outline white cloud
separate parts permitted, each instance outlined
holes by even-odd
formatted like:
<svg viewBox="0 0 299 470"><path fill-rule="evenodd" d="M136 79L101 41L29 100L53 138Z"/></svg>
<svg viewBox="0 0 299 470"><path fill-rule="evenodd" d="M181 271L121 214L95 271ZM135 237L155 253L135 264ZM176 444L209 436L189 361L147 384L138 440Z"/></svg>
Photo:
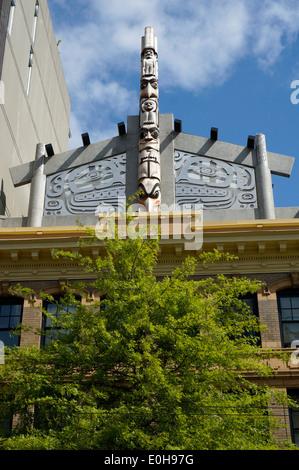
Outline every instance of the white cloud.
<svg viewBox="0 0 299 470"><path fill-rule="evenodd" d="M75 0L62 4L55 0L48 0L50 6L62 8L65 13L63 18L56 16L56 36L63 41L60 46L62 60L71 97L73 114L77 123L81 121L83 126L99 127L105 135L105 129L115 129L116 120L124 120L127 114L138 113L140 40L146 26L153 26L158 39L160 87L166 92L174 87L195 93L206 87L222 84L231 74L235 64L244 57L252 56L264 70L271 68L279 58L284 47L297 37L299 29L299 12L297 0L210 0L153 0L149 2L145 0ZM81 6L81 15L76 19L76 12Z"/></svg>
<svg viewBox="0 0 299 470"><path fill-rule="evenodd" d="M193 91L212 84L221 83L230 73L232 64L244 55L247 31L246 16L246 9L243 3L225 2L219 14L217 7L218 1L207 4L206 2L200 4L200 8L194 10L186 22L180 19L173 18L167 32L162 35L163 40L161 48L162 64L165 70L161 82L163 83L169 81L174 86Z"/></svg>
<svg viewBox="0 0 299 470"><path fill-rule="evenodd" d="M296 38L299 30L299 17L298 2L291 0L282 1L276 0L265 0L263 7L255 16L254 27L255 38L252 33L254 40L252 50L258 61L261 67L266 69L272 66L278 59L283 49Z"/></svg>

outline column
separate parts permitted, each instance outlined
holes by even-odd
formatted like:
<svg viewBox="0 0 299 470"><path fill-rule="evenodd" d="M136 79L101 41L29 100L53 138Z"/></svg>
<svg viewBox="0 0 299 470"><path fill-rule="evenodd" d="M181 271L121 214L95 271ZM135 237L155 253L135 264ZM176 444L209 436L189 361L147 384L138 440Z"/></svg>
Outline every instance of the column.
<svg viewBox="0 0 299 470"><path fill-rule="evenodd" d="M44 208L44 203L46 183L46 175L44 175L45 145L39 142L36 147L36 153L33 172L33 176L31 182L30 198L29 203L28 216L27 227L41 227Z"/></svg>
<svg viewBox="0 0 299 470"><path fill-rule="evenodd" d="M272 183L271 172L268 165L268 159L266 147L266 142L264 134L257 134L255 140L257 161L257 165L255 169L256 179L256 184L258 201L258 205L261 219L275 219L275 208L274 203Z"/></svg>

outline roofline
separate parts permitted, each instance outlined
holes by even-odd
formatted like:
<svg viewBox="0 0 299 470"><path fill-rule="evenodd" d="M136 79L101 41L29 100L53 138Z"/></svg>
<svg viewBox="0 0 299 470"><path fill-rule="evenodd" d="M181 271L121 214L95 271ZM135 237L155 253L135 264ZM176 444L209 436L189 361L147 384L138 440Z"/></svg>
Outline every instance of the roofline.
<svg viewBox="0 0 299 470"><path fill-rule="evenodd" d="M243 220L203 222L203 232L230 232L251 231L288 230L299 230L299 219L260 219L256 220ZM52 236L55 237L72 237L76 236L81 237L86 235L86 228L94 229L96 225L88 225L83 227L73 226L63 226L41 227L24 227L0 228L0 239L13 238L11 237L24 238L47 238Z"/></svg>

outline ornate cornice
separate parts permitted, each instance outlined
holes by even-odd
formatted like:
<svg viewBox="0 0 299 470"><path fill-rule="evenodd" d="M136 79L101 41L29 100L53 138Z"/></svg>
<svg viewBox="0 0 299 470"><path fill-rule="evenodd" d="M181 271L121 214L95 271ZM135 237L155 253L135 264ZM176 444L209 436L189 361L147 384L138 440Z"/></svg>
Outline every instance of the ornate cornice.
<svg viewBox="0 0 299 470"><path fill-rule="evenodd" d="M174 240L171 229L169 238L160 241L159 255L156 270L157 275L171 274L174 266L178 266L187 256L214 249L237 256L236 260L198 267L197 273L204 275L218 272L246 274L246 273L299 272L299 221L286 219L282 220L215 222L203 223L203 244L201 249L192 250L186 248L186 241L183 237ZM64 249L94 257L102 254L104 249L101 242L95 245L87 245L83 248L78 247L78 241L86 236L85 229L76 227L44 227L39 229L26 228L0 229L0 279L49 279L59 277L61 273L66 277L80 278L83 274L83 270L69 260L54 260L51 253L53 249Z"/></svg>

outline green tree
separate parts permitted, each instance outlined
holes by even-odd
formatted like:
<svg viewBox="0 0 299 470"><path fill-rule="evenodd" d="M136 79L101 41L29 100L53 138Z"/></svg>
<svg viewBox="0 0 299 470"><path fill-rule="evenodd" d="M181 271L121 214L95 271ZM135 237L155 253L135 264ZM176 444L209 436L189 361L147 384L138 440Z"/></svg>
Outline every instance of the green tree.
<svg viewBox="0 0 299 470"><path fill-rule="evenodd" d="M264 362L265 352L259 347L257 339L262 327L241 298L248 292L256 292L261 286L259 282L240 277L224 276L195 280L194 273L198 263L219 262L229 257L217 252L202 254L196 259L189 256L169 277L157 279L153 273L157 262L158 240L137 238L124 240L117 238L105 240L106 254L94 260L86 256L62 252L54 254L72 259L94 275L93 282L72 284L66 287L64 299L57 302L58 314L51 316L54 337L43 348L20 347L10 351L4 365L0 365L0 420L15 416L12 434L1 439L1 449L62 449L161 450L276 449L280 448L271 432L278 425L268 406L270 402L286 403L285 397L266 386L249 379L254 375L264 379L275 373ZM95 289L101 294L101 300L83 304L78 299L78 294ZM44 295L45 300L56 304L55 298ZM13 292L24 293L20 285Z"/></svg>

